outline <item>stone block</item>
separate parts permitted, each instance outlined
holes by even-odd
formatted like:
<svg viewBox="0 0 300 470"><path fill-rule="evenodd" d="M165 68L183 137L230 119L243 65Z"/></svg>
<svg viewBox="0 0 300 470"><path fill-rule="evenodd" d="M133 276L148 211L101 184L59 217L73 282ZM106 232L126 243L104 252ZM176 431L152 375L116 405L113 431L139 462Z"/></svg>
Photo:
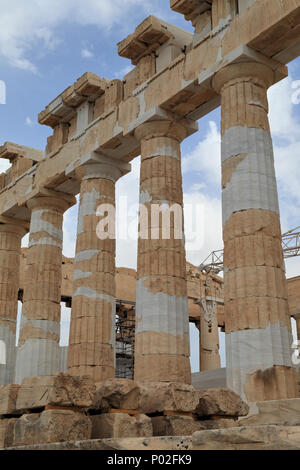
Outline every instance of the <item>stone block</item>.
<svg viewBox="0 0 300 470"><path fill-rule="evenodd" d="M0 449L1 449L12 446L13 444L13 440L14 426L17 420L18 419L15 418L11 419L0 419Z"/></svg>
<svg viewBox="0 0 300 470"><path fill-rule="evenodd" d="M174 383L150 382L148 383L138 383L140 390L139 409L141 413L149 414L162 412L165 411L190 412L195 412L199 402L198 393L193 386L179 383Z"/></svg>
<svg viewBox="0 0 300 470"><path fill-rule="evenodd" d="M22 383L19 390L16 407L17 411L42 408L48 405L68 407L87 408L91 407L94 401L96 388L93 378L86 376L79 377L61 373L51 376L43 376L39 377L25 378Z"/></svg>
<svg viewBox="0 0 300 470"><path fill-rule="evenodd" d="M40 414L39 413L24 415L16 421L14 428L14 435L13 446L33 445L45 443L73 441L90 439L92 426L90 418L82 413L64 410L47 410Z"/></svg>
<svg viewBox="0 0 300 470"><path fill-rule="evenodd" d="M4 386L0 386L0 415L12 415L16 413L16 405L17 397L20 386L18 385L8 385Z"/></svg>
<svg viewBox="0 0 300 470"><path fill-rule="evenodd" d="M251 404L250 409L255 409L254 413L248 417L239 419L239 424L243 426L254 425L263 425L272 424L292 426L300 426L300 401L299 397L294 399L278 400L259 402L255 404Z"/></svg>
<svg viewBox="0 0 300 470"><path fill-rule="evenodd" d="M214 429L219 429L238 426L238 423L232 419L221 419L201 421L195 420L191 417L179 416L155 416L157 417L152 417L153 433L154 436L191 436L196 432L201 430Z"/></svg>
<svg viewBox="0 0 300 470"><path fill-rule="evenodd" d="M198 398L199 402L196 410L196 414L200 417L219 416L229 416L233 417L246 416L249 411L249 407L236 393L229 389L225 388L214 389L202 390L198 391Z"/></svg>
<svg viewBox="0 0 300 470"><path fill-rule="evenodd" d="M143 414L139 414L131 416L125 413L108 413L104 414L91 416L92 426L92 439L113 438L151 437L153 435L152 430L152 423L150 418Z"/></svg>
<svg viewBox="0 0 300 470"><path fill-rule="evenodd" d="M272 425L266 426L246 426L228 429L201 431L193 434L192 439L192 446L193 450L300 450L300 427L284 427Z"/></svg>
<svg viewBox="0 0 300 470"><path fill-rule="evenodd" d="M110 408L128 410L134 410L138 409L140 391L138 385L134 381L127 379L109 379L103 382L96 383L96 393L93 408L104 411L108 411Z"/></svg>

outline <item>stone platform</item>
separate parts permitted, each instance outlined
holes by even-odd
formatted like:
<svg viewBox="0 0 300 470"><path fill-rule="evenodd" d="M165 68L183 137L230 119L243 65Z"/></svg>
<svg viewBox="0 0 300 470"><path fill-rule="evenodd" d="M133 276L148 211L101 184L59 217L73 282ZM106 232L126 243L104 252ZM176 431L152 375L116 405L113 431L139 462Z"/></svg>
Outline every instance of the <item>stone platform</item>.
<svg viewBox="0 0 300 470"><path fill-rule="evenodd" d="M71 442L83 441L130 438L137 442L137 438L147 439L166 436L190 436L197 431L234 427L238 426L238 417L248 416L249 408L234 392L225 388L206 390L197 390L191 385L176 383L143 383L125 379L111 379L96 384L90 376L79 377L60 373L51 376L37 377L24 379L21 385L11 385L0 387L0 448L46 445L59 442L67 445Z"/></svg>

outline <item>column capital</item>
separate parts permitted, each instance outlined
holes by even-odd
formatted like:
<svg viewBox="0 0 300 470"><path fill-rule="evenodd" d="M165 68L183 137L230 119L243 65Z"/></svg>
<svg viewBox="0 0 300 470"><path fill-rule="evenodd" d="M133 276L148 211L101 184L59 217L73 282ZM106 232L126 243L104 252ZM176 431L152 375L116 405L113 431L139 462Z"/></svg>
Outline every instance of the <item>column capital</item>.
<svg viewBox="0 0 300 470"><path fill-rule="evenodd" d="M76 198L71 196L68 200L64 198L64 193L57 193L57 195L40 195L35 197L27 202L27 206L30 210L39 209L48 209L52 208L60 210L63 213L71 207L76 204Z"/></svg>
<svg viewBox="0 0 300 470"><path fill-rule="evenodd" d="M81 181L91 179L96 179L101 178L109 180L115 182L123 175L121 169L111 164L105 163L88 163L83 165L75 170L75 177Z"/></svg>
<svg viewBox="0 0 300 470"><path fill-rule="evenodd" d="M225 85L229 85L238 81L252 81L266 88L268 88L278 81L276 78L276 71L267 65L253 61L251 62L247 62L237 63L231 64L225 67L221 70L216 73L213 79L213 87L219 95Z"/></svg>
<svg viewBox="0 0 300 470"><path fill-rule="evenodd" d="M115 183L118 179L131 171L131 165L124 161L94 152L90 152L82 157L66 169L66 175L74 178L80 181L84 180L101 178L110 180Z"/></svg>
<svg viewBox="0 0 300 470"><path fill-rule="evenodd" d="M190 135L190 122L184 119L180 121L167 120L149 121L142 124L136 128L134 133L135 137L138 141L147 140L151 138L161 137L165 137L172 138L180 143L187 137Z"/></svg>
<svg viewBox="0 0 300 470"><path fill-rule="evenodd" d="M14 233L20 236L21 237L25 236L27 234L28 230L25 226L12 223L11 224L7 223L1 223L1 220L0 223L0 232L3 233Z"/></svg>

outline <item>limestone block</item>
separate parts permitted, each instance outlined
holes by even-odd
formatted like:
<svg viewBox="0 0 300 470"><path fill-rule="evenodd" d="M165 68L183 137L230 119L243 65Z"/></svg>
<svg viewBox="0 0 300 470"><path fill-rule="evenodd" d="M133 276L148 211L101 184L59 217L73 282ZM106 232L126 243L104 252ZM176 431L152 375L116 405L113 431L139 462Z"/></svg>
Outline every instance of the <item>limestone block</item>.
<svg viewBox="0 0 300 470"><path fill-rule="evenodd" d="M233 416L231 417L246 416L250 410L248 406L236 393L229 389L225 388L218 388L214 389L202 390L198 391L198 398L199 400L196 412L197 415L202 417L215 416Z"/></svg>
<svg viewBox="0 0 300 470"><path fill-rule="evenodd" d="M96 409L100 409L106 411L110 408L128 410L134 410L138 409L140 392L138 385L134 381L126 379L110 379L96 384L96 390L95 399L93 407Z"/></svg>
<svg viewBox="0 0 300 470"><path fill-rule="evenodd" d="M195 432L202 430L213 429L219 429L238 426L238 423L232 419L218 419L201 421L199 420L195 420L191 417L185 416L158 416L152 417L153 433L154 436L191 436Z"/></svg>
<svg viewBox="0 0 300 470"><path fill-rule="evenodd" d="M6 448L7 447L11 447L13 444L13 438L14 426L17 420L18 419L14 418L12 419L0 419L0 449Z"/></svg>
<svg viewBox="0 0 300 470"><path fill-rule="evenodd" d="M18 392L20 387L17 385L8 385L6 386L1 386L0 389L0 415L10 415L15 414L16 410L16 404Z"/></svg>
<svg viewBox="0 0 300 470"><path fill-rule="evenodd" d="M109 438L143 437L152 437L152 425L151 418L147 417L146 415L140 414L132 416L124 413L108 413L104 414L91 416L92 426L92 439Z"/></svg>
<svg viewBox="0 0 300 470"><path fill-rule="evenodd" d="M193 386L179 383L174 383L150 382L148 383L138 383L140 390L139 409L141 413L149 414L166 411L189 412L194 412L198 406L199 400L198 393Z"/></svg>
<svg viewBox="0 0 300 470"><path fill-rule="evenodd" d="M277 400L267 401L261 402L257 402L256 405L258 413L245 418L239 420L240 425L244 426L253 425L261 425L274 424L292 426L300 426L300 398L293 398L295 399Z"/></svg>
<svg viewBox="0 0 300 470"><path fill-rule="evenodd" d="M268 426L245 426L236 428L202 431L194 433L192 437L192 446L193 450L293 450L300 449L300 427L285 427L270 425Z"/></svg>
<svg viewBox="0 0 300 470"><path fill-rule="evenodd" d="M83 440L90 439L92 426L89 418L82 413L64 410L50 410L40 413L24 415L15 423L14 430L14 439L13 446L32 445L43 443Z"/></svg>
<svg viewBox="0 0 300 470"><path fill-rule="evenodd" d="M87 376L79 377L61 373L51 376L46 376L27 378L24 379L21 385L17 400L16 409L19 411L40 408L50 405L67 407L72 406L80 408L87 408L93 405L96 388L92 378Z"/></svg>

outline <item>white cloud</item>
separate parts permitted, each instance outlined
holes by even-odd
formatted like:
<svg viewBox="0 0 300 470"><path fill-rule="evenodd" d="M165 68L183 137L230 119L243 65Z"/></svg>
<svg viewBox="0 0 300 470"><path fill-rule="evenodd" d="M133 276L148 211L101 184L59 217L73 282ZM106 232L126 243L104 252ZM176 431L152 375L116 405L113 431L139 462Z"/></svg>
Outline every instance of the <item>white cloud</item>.
<svg viewBox="0 0 300 470"><path fill-rule="evenodd" d="M35 123L34 124L34 120L33 122L30 117L26 117L25 124L30 127L33 127Z"/></svg>
<svg viewBox="0 0 300 470"><path fill-rule="evenodd" d="M195 148L188 154L183 157L183 161L182 168L184 173L195 172L201 176L201 185L211 184L220 185L221 176L221 171L220 167L221 163L221 158L220 154L221 150L221 139L217 124L213 121L209 121L209 128L204 139L199 141Z"/></svg>
<svg viewBox="0 0 300 470"><path fill-rule="evenodd" d="M94 56L93 52L86 48L83 48L81 51L81 57L86 59L90 59L94 57Z"/></svg>
<svg viewBox="0 0 300 470"><path fill-rule="evenodd" d="M27 2L23 0L15 0L11 2L0 0L0 56L15 67L37 73L37 66L30 59L31 50L36 46L40 48L53 49L60 43L59 29L69 24L75 24L81 26L95 26L101 28L101 31L107 31L124 21L128 22L129 15L139 8L146 13L152 3L147 0L117 0L113 2L109 0L63 0L31 0Z"/></svg>
<svg viewBox="0 0 300 470"><path fill-rule="evenodd" d="M125 75L127 75L134 67L134 66L130 64L126 66L118 72L114 74L116 78L123 79Z"/></svg>

